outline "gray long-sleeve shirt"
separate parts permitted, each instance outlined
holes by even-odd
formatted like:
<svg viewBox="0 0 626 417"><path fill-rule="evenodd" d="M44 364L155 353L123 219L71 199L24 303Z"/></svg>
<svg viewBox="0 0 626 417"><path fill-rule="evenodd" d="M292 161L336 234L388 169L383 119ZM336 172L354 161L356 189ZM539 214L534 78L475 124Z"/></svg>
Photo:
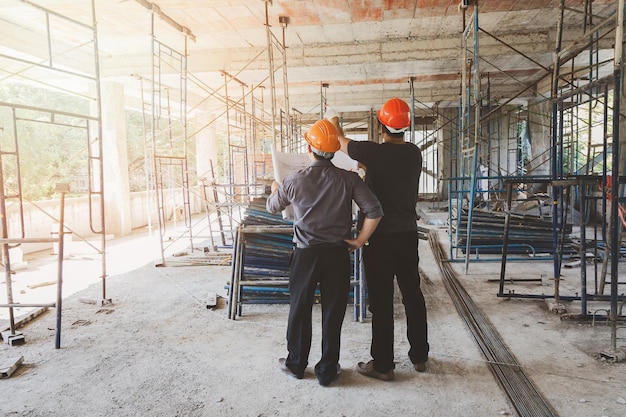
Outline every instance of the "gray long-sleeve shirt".
<svg viewBox="0 0 626 417"><path fill-rule="evenodd" d="M277 213L285 209L288 205L292 205L294 212L294 236L293 241L299 246L311 246L327 243L335 243L351 238L352 212L353 199L367 218L377 218L383 215L382 207L374 194L356 173L347 171L336 167L328 160L314 160L309 167L298 171L286 177L279 186L276 192L272 193L267 200L266 205L267 210L272 213Z"/></svg>

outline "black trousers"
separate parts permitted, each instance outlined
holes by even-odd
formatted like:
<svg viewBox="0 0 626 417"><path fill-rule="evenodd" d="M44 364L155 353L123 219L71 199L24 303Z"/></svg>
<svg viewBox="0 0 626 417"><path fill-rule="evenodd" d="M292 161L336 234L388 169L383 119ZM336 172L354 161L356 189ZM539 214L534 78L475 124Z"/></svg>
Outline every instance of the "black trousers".
<svg viewBox="0 0 626 417"><path fill-rule="evenodd" d="M372 331L371 354L374 361L374 368L380 372L386 372L394 368L394 319L393 315L394 277L396 278L401 293L407 319L407 337L410 344L409 357L412 363L427 362L429 349L427 330L427 312L424 297L420 287L420 279L418 267L418 232L400 232L402 233L374 234L369 240L369 245L364 247L364 267L369 299L369 309L372 314Z"/></svg>
<svg viewBox="0 0 626 417"><path fill-rule="evenodd" d="M294 248L290 269L289 289L290 305L287 333L287 345L289 353L285 365L298 374L303 374L308 364L312 335L312 309L316 287L319 282L322 314L322 355L315 367L316 375L335 375L339 359L341 330L350 289L350 260L347 246L323 247Z"/></svg>

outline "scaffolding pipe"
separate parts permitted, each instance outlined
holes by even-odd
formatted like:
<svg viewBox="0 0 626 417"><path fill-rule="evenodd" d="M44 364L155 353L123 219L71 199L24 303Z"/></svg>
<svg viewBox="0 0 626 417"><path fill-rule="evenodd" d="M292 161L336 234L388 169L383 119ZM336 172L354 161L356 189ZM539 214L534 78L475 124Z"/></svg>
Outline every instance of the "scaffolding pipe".
<svg viewBox="0 0 626 417"><path fill-rule="evenodd" d="M59 214L59 230L58 235L59 239L58 243L57 264L56 315L55 349L59 349L61 346L62 307L63 271L64 245L64 240L65 230L64 221L65 199L65 195L66 191L69 191L69 184L67 184L63 190L61 190Z"/></svg>
<svg viewBox="0 0 626 417"><path fill-rule="evenodd" d="M617 346L617 326L618 304L618 267L620 252L620 243L619 239L621 223L618 220L618 213L620 184L619 180L620 176L620 165L624 163L620 159L620 143L621 137L620 133L621 109L621 75L624 27L624 0L619 0L617 19L614 68L613 121L612 157L611 212L611 225L610 232L612 245L611 248L611 301L610 305L611 327L611 347L614 352Z"/></svg>
<svg viewBox="0 0 626 417"><path fill-rule="evenodd" d="M466 246L465 273L468 274L469 265L469 261L471 254L471 244L474 202L475 201L478 163L480 124L480 110L481 105L480 88L480 74L478 62L478 5L476 4L474 9L473 22L473 57L474 57L472 70L474 75L473 85L474 107L475 114L474 121L474 135L472 169L470 177L470 193L468 205L467 239Z"/></svg>
<svg viewBox="0 0 626 417"><path fill-rule="evenodd" d="M99 190L100 198L99 210L100 218L100 228L99 232L100 236L101 254L102 301L107 300L106 287L107 270L106 267L106 231L104 183L103 148L102 115L102 103L100 79L100 67L98 41L97 22L95 0L91 0L91 14L94 45L94 60L96 91L97 131L98 161ZM61 227L63 227L63 222L61 221ZM90 219L92 218L90 213Z"/></svg>

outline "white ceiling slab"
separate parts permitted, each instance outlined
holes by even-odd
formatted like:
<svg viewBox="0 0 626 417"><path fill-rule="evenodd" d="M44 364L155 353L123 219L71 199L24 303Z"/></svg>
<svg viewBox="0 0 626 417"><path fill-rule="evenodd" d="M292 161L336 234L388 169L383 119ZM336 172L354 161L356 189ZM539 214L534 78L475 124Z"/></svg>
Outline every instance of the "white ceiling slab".
<svg viewBox="0 0 626 417"><path fill-rule="evenodd" d="M191 98L200 102L187 105L201 109L208 90L222 91L225 71L249 88L263 87L269 100L269 63L267 27L279 43L284 41L290 107L305 114L318 115L323 93L345 112L376 108L393 95L409 99L411 79L420 107L457 105L461 88L463 25L470 23L475 6L471 5L463 11L460 0L367 0L94 0L102 80L123 83L128 94L137 97L141 94L139 80L151 78L153 39L185 57L190 79L200 80L205 86L197 87L195 82L187 82ZM493 96L504 99L526 89L525 97L536 93L531 88L553 63L560 10L555 0L480 0L478 9L480 68ZM88 72L93 70L87 54L74 53L73 48L90 37L89 30L66 24L63 18L89 26L92 22L91 0L1 0L0 5L0 53L28 56L39 63L49 59L45 39L47 31L45 10L50 11L53 56L63 67ZM579 40L584 30L584 0L566 0L563 40L565 46ZM590 26L615 15L615 0L596 0L591 3L594 12L585 25ZM175 89L178 75L176 65L169 68L161 67L163 79ZM598 43L603 58L610 56L614 33ZM282 73L277 73L274 80L278 99L284 95ZM13 79L16 71L7 64L0 73L0 80ZM282 65L282 55L274 53L275 67ZM321 90L322 82L330 86Z"/></svg>

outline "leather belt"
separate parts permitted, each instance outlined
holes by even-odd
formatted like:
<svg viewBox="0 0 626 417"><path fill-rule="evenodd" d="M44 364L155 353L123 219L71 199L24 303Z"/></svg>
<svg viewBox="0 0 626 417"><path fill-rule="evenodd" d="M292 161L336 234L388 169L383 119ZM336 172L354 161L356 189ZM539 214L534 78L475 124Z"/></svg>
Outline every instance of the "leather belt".
<svg viewBox="0 0 626 417"><path fill-rule="evenodd" d="M302 249L316 248L337 247L347 246L347 243L343 241L338 241L336 242L323 242L310 245L306 245L299 243L296 244L296 247Z"/></svg>

